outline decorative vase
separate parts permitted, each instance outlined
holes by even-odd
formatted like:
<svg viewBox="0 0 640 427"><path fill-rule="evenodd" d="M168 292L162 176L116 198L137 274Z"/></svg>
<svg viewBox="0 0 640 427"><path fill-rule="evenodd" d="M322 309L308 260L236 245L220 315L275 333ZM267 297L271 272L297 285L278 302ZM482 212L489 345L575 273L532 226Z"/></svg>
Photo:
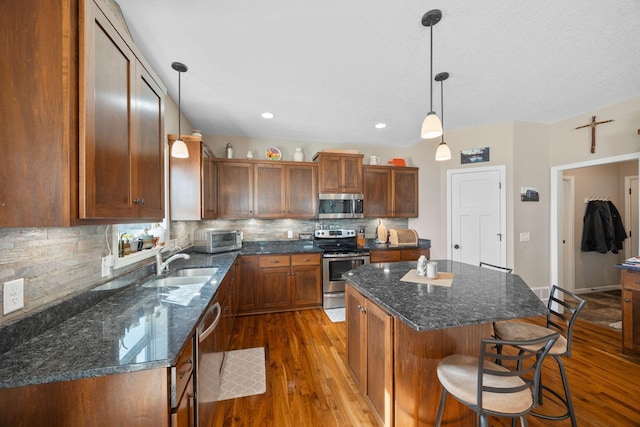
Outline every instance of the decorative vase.
<svg viewBox="0 0 640 427"><path fill-rule="evenodd" d="M302 148L298 147L299 148L295 148L295 150L293 154L293 160L297 162L300 162L304 161L304 153L302 150Z"/></svg>

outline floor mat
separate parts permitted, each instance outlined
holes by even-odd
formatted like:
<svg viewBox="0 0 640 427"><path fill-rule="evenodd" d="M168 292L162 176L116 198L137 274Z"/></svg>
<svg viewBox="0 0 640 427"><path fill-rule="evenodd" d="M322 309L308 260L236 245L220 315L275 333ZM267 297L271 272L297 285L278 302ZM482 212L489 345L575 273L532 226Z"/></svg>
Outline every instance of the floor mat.
<svg viewBox="0 0 640 427"><path fill-rule="evenodd" d="M618 322L611 323L609 326L612 328L619 330L623 329L622 328L622 321L618 321Z"/></svg>
<svg viewBox="0 0 640 427"><path fill-rule="evenodd" d="M225 400L266 393L265 349L262 347L231 351L226 353L224 368L222 377L220 394L218 400Z"/></svg>
<svg viewBox="0 0 640 427"><path fill-rule="evenodd" d="M328 309L324 310L324 311L331 321L335 323L336 322L341 322L345 321L345 308L336 308L332 309Z"/></svg>

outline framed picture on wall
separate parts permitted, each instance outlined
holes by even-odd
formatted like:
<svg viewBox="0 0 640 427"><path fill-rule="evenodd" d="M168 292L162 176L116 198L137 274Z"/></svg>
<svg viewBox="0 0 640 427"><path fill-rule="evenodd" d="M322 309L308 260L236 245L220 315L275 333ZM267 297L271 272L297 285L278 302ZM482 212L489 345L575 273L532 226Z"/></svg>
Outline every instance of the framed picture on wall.
<svg viewBox="0 0 640 427"><path fill-rule="evenodd" d="M461 150L461 164L485 162L489 161L490 147L484 147L482 148L475 148L471 149Z"/></svg>
<svg viewBox="0 0 640 427"><path fill-rule="evenodd" d="M521 201L529 201L538 202L539 200L539 192L538 188L532 187L528 187L522 186L521 189Z"/></svg>

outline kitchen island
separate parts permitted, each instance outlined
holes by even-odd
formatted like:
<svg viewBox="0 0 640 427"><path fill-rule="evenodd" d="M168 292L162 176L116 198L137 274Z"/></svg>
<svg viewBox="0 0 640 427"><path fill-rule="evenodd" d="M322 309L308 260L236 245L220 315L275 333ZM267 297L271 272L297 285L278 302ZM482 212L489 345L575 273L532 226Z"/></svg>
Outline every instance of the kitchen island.
<svg viewBox="0 0 640 427"><path fill-rule="evenodd" d="M438 271L453 273L453 280L450 286L423 284L400 280L412 269L416 268L416 262L376 263L361 266L344 275L347 282L347 362L361 390L367 397L381 424L401 426L434 426L441 390L436 373L437 364L442 358L455 353L477 355L481 338L492 334L492 322L543 315L547 313L546 307L519 276L447 260L439 260ZM451 398L445 408L443 425L468 426L475 425L475 413Z"/></svg>

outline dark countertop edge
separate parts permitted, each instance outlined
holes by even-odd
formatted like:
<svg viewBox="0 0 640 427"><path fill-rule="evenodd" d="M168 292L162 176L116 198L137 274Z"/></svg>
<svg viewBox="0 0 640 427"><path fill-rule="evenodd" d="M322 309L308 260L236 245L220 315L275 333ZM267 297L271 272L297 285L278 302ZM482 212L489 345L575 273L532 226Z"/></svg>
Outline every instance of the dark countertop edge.
<svg viewBox="0 0 640 427"><path fill-rule="evenodd" d="M627 264L621 263L623 264L615 264L614 267L618 269L624 269L632 271L640 271L640 264Z"/></svg>
<svg viewBox="0 0 640 427"><path fill-rule="evenodd" d="M388 243L377 243L375 239L371 238L366 238L364 249L375 250L384 250L407 249L413 249L417 248L426 249L431 249L431 240L419 238L417 245L397 245L393 246Z"/></svg>

